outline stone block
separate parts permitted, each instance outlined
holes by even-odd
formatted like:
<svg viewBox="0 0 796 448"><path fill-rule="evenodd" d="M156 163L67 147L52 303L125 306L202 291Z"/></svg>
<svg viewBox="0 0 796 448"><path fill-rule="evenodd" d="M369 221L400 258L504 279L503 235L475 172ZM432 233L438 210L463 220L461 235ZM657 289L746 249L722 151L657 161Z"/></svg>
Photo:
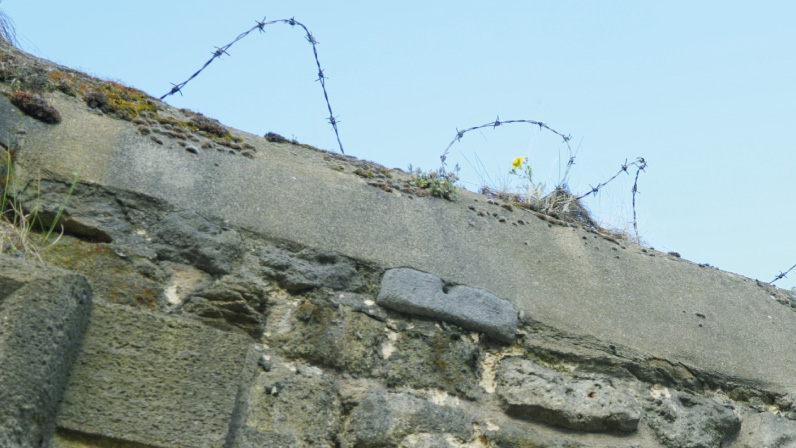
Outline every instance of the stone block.
<svg viewBox="0 0 796 448"><path fill-rule="evenodd" d="M679 392L673 389L666 389L655 397L648 398L644 407L645 413L644 420L651 427L661 443L670 448L718 448L737 434L741 426L740 420L733 410L709 398L697 396L686 392ZM757 445L761 446L776 446L774 445Z"/></svg>
<svg viewBox="0 0 796 448"><path fill-rule="evenodd" d="M383 277L380 292L376 300L379 305L398 311L432 318L452 323L466 329L482 332L497 340L504 342L513 341L517 325L517 311L512 304L486 291L465 286L454 286L446 293L443 289L443 282L434 275L406 268L398 268L387 271Z"/></svg>
<svg viewBox="0 0 796 448"><path fill-rule="evenodd" d="M241 335L203 326L191 321L144 312L123 306L97 303L94 307L90 324L87 329L82 352L76 364L58 415L58 426L65 429L148 445L175 448L220 447L225 444L237 407L239 393L252 379L257 358L249 339Z"/></svg>
<svg viewBox="0 0 796 448"><path fill-rule="evenodd" d="M158 256L163 259L173 261L184 262L209 273L217 275L229 273L241 257L242 252L241 237L238 232L232 229L223 227L208 220L193 211L181 211L168 214L163 220L156 225L153 234L156 244Z"/></svg>
<svg viewBox="0 0 796 448"><path fill-rule="evenodd" d="M56 412L79 349L90 310L92 298L92 287L82 275L0 254L0 447L37 447L47 445L54 431Z"/></svg>
<svg viewBox="0 0 796 448"><path fill-rule="evenodd" d="M261 371L249 389L242 410L244 425L238 432L233 447L261 447L332 448L336 446L336 440L342 429L343 416L342 407L333 375L316 367L303 365L298 368L290 369L283 360L275 356L269 356L269 362L273 366L266 371Z"/></svg>
<svg viewBox="0 0 796 448"><path fill-rule="evenodd" d="M757 448L761 447L770 448L791 448L796 446L796 421L788 419L782 416L766 412L761 413L751 412L743 416L741 429L737 439L733 443L732 447L743 448Z"/></svg>
<svg viewBox="0 0 796 448"><path fill-rule="evenodd" d="M473 438L472 419L459 409L443 407L405 393L389 393L381 391L372 391L355 410L349 427L348 446L354 446L358 448L405 446L402 441L409 436L423 434L450 435L462 442L468 442Z"/></svg>
<svg viewBox="0 0 796 448"><path fill-rule="evenodd" d="M269 246L261 250L260 261L263 266L263 272L266 276L276 279L282 287L291 293L295 293L322 287L338 290L357 292L363 290L365 285L356 268L356 263L350 259L331 252L320 252L309 249L305 249L298 253L294 253L278 248Z"/></svg>
<svg viewBox="0 0 796 448"><path fill-rule="evenodd" d="M496 391L502 406L507 414L517 417L535 420L566 428L584 431L611 431L630 432L637 428L641 415L641 406L632 391L630 384L612 384L616 379L602 378L577 378L565 375L537 364L527 359L515 358L507 358L501 361L497 374L498 380Z"/></svg>

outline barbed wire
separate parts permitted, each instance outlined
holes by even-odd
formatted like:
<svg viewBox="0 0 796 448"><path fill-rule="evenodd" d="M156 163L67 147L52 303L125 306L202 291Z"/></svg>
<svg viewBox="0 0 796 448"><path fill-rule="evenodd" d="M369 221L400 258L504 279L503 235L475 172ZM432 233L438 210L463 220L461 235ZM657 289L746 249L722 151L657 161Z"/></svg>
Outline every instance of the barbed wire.
<svg viewBox="0 0 796 448"><path fill-rule="evenodd" d="M457 132L456 136L446 148L440 157L443 173L445 169L447 156L451 147L463 137L465 133L476 130L490 127L495 128L502 125L517 123L524 123L539 126L540 130L545 129L561 137L566 145L569 153L569 158L565 172L557 187L560 188L565 185L571 167L574 163L574 155L570 144L571 136L559 132L542 122L531 120L514 120L500 121L499 115L494 122L468 128L460 131L457 127Z"/></svg>
<svg viewBox="0 0 796 448"><path fill-rule="evenodd" d="M786 278L787 274L793 270L795 267L796 269L796 264L784 272L780 272L779 276L778 274L771 282L768 283L772 284L777 281L783 278Z"/></svg>
<svg viewBox="0 0 796 448"><path fill-rule="evenodd" d="M228 55L227 50L234 44L248 35L256 29L263 33L265 26L277 23L285 23L291 26L299 26L305 31L307 40L312 46L314 56L318 71L318 81L320 82L329 113L328 119L334 130L341 153L345 154L339 135L338 126L339 121L333 114L327 91L325 82L327 78L320 64L317 49L318 42L305 25L293 19L295 18L266 21L264 17L262 21L256 21L256 25L244 32L240 34L231 42L221 47L217 47L211 58L198 70L183 82L176 84L172 84L172 89L159 98L162 100L168 96L173 95L179 92L182 96L182 88L197 76L215 60L219 58L224 54Z"/></svg>
<svg viewBox="0 0 796 448"><path fill-rule="evenodd" d="M564 175L555 189L556 191L562 189L567 190L566 185L569 173L571 168L574 163L575 156L570 145L571 135L566 135L553 129L545 123L533 120L514 120L500 121L499 116L494 122L468 128L460 131L458 128L456 136L446 148L440 157L442 164L442 170L444 174L446 164L447 156L451 147L462 138L465 133L472 131L489 127L495 128L504 124L519 123L524 123L539 126L540 130L545 129L561 137L566 145L569 153L569 158ZM640 237L638 231L636 208L636 194L639 192L637 186L639 173L647 168L647 163L644 158L640 157L631 163L625 162L617 173L606 181L602 182L591 188L589 192L574 197L574 199L579 200L589 195L596 195L599 190L615 179L623 172L629 174L628 169L631 166L636 166L637 170L635 176L635 181L632 190L633 224L636 237L636 241L640 244Z"/></svg>
<svg viewBox="0 0 796 448"><path fill-rule="evenodd" d="M589 195L596 195L600 189L618 177L623 172L629 175L628 167L632 166L636 166L637 170L635 176L635 180L632 189L633 225L636 237L636 242L640 245L640 237L638 231L636 207L636 195L638 192L638 178L641 171L645 171L645 169L648 165L643 157L639 157L635 162L628 163L626 158L625 163L621 166L619 171L612 177L594 187L588 192L576 197L579 200Z"/></svg>

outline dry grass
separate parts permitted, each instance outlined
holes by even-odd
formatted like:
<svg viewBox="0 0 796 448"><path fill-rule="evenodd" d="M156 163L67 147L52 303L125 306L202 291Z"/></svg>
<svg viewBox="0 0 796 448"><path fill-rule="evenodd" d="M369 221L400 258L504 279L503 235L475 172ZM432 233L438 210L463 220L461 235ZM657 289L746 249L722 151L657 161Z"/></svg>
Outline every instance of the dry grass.
<svg viewBox="0 0 796 448"><path fill-rule="evenodd" d="M5 162L0 173L0 253L16 257L36 260L43 263L41 254L46 249L58 243L63 234L63 225L55 240L50 240L66 204L76 184L77 177L73 183L68 195L59 209L52 225L47 229L43 229L38 212L39 204L34 205L28 212L17 199L18 189L14 179L13 151L6 151L0 146L0 161ZM47 230L40 238L36 238L38 243L33 242L32 233L41 230Z"/></svg>
<svg viewBox="0 0 796 448"><path fill-rule="evenodd" d="M15 46L17 46L16 34L12 20L0 9L0 38L6 41Z"/></svg>
<svg viewBox="0 0 796 448"><path fill-rule="evenodd" d="M31 216L25 214L22 211L11 208L0 219L0 253L16 257L28 259L34 259L43 263L39 250L31 241L29 236L31 229Z"/></svg>

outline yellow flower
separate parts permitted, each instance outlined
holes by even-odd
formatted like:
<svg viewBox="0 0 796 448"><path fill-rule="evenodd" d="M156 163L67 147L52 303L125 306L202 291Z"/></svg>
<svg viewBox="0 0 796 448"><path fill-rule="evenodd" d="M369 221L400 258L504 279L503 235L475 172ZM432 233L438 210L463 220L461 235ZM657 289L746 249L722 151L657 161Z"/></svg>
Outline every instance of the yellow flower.
<svg viewBox="0 0 796 448"><path fill-rule="evenodd" d="M520 169L522 165L523 161L523 158L519 157L515 159L514 160L512 164L513 169Z"/></svg>

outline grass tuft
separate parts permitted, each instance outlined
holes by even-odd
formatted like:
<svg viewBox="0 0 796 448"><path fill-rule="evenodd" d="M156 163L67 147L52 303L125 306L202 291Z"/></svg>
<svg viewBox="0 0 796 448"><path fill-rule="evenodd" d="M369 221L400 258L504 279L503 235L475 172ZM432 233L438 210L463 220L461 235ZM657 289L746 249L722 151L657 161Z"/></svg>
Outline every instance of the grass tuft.
<svg viewBox="0 0 796 448"><path fill-rule="evenodd" d="M4 161L0 177L0 191L0 253L16 257L44 262L41 255L46 249L58 243L63 235L64 229L62 225L55 239L51 241L67 203L77 183L77 174L75 177L66 196L60 205L53 221L48 228L44 226L39 215L39 202L29 211L25 210L22 203L17 199L18 188L15 181L13 159L13 150L0 149L0 160ZM44 234L38 243L34 243L32 236L33 232Z"/></svg>

